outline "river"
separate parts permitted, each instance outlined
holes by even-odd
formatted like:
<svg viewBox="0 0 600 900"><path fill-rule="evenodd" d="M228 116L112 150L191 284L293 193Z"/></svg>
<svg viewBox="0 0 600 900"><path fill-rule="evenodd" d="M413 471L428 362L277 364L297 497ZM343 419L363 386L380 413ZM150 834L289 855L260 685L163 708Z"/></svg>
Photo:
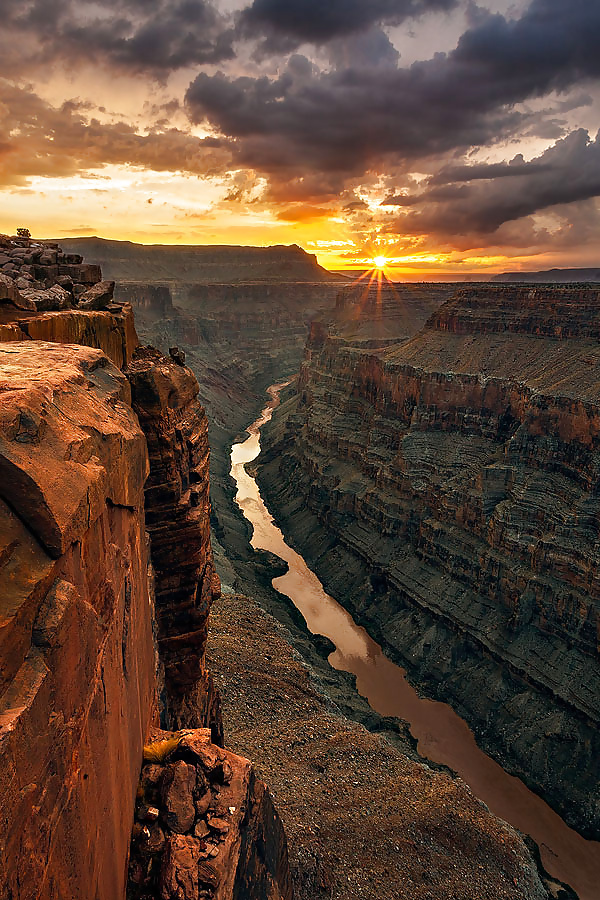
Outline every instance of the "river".
<svg viewBox="0 0 600 900"><path fill-rule="evenodd" d="M493 813L532 838L538 845L544 866L551 875L571 886L581 900L597 900L600 896L600 843L586 840L573 830L537 795L528 789L521 780L508 774L478 747L468 726L447 704L421 698L406 680L404 670L390 661L362 627L358 626L347 611L325 592L319 580L298 553L288 546L265 506L255 480L243 468L260 453L260 429L271 417L279 402L279 393L287 382L269 387L270 400L259 417L248 429L249 437L242 443L233 444L231 473L237 484L236 502L253 527L252 547L272 552L287 562L290 570L284 575L273 579L273 586L291 599L304 618L311 633L325 635L337 648L328 658L333 668L355 674L359 692L378 714L400 718L408 722L421 756L454 770Z"/></svg>

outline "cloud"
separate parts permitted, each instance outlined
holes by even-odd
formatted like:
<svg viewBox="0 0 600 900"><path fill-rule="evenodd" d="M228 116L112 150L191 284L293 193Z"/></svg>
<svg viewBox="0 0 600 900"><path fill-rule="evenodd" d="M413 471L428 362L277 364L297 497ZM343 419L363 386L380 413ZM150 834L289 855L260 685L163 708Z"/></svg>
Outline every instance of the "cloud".
<svg viewBox="0 0 600 900"><path fill-rule="evenodd" d="M519 133L526 123L540 120L518 109L518 104L600 77L600 5L581 0L534 0L517 21L486 13L477 18L477 23L462 35L455 50L406 67L369 68L359 58L353 66L331 71L306 71L301 79L289 68L274 77L239 77L201 72L187 90L186 103L192 122L208 122L228 139L239 163L275 177L320 171L348 175L486 144ZM292 3L289 14L277 3L257 0L249 9L257 22L272 14L283 30L307 4ZM315 35L332 33L333 26L318 25Z"/></svg>
<svg viewBox="0 0 600 900"><path fill-rule="evenodd" d="M396 227L407 233L490 235L505 224L555 207L587 200L600 196L600 131L593 141L586 130L579 128L557 142L528 164L518 157L518 162L488 166L462 166L444 169L429 180L424 192L409 199L414 210L397 221ZM395 198L389 198L386 203L391 204Z"/></svg>
<svg viewBox="0 0 600 900"><path fill-rule="evenodd" d="M468 182L508 177L516 177L544 170L544 164L538 161L525 162L523 154L518 154L507 163L503 162L491 164L451 165L444 167L429 180L429 185L440 184L446 184L460 182Z"/></svg>
<svg viewBox="0 0 600 900"><path fill-rule="evenodd" d="M397 25L410 18L418 18L429 12L447 11L457 6L457 0L329 0L325 3L321 0L253 0L252 4L240 13L238 27L240 35L265 38L265 48L276 52L286 52L306 43L321 45L337 38L365 31L375 24Z"/></svg>
<svg viewBox="0 0 600 900"><path fill-rule="evenodd" d="M106 0L101 4L75 0L0 0L0 18L2 22L2 34L0 38L0 67L4 73L14 73L15 65L27 72L56 61L69 65L79 62L99 64L125 71L143 72L160 77L173 70L194 65L218 63L233 57L233 30L227 18L208 0Z"/></svg>

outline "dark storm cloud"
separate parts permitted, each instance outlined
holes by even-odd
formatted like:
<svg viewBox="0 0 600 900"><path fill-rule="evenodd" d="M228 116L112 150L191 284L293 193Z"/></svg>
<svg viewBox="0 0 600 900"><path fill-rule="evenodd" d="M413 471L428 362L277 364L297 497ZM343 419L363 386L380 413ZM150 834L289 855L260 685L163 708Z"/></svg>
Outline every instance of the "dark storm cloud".
<svg viewBox="0 0 600 900"><path fill-rule="evenodd" d="M5 72L13 71L16 63L30 67L54 61L70 64L83 61L102 62L108 67L161 74L171 70L196 64L217 63L233 57L233 32L224 16L207 0L105 0L101 5L78 0L20 0L0 0L0 17L2 21L2 33L0 37L0 64Z"/></svg>
<svg viewBox="0 0 600 900"><path fill-rule="evenodd" d="M483 183L475 178L470 184L464 174L471 168L476 171L482 168L493 169L497 167L460 167L455 170L459 175L455 184L441 183L434 177L421 195L411 198L412 206L419 206L396 223L402 231L412 233L431 233L440 235L461 234L489 235L505 224L548 209L591 199L600 196L600 132L593 141L585 129L578 129L559 141L530 163L504 166L501 177ZM445 179L452 170L446 169Z"/></svg>
<svg viewBox="0 0 600 900"><path fill-rule="evenodd" d="M460 165L445 166L429 180L429 184L446 184L460 182L467 182L508 177L516 177L529 174L533 172L538 172L544 168L543 164L535 161L525 162L523 155L519 154L507 163L503 162L490 164Z"/></svg>
<svg viewBox="0 0 600 900"><path fill-rule="evenodd" d="M476 25L462 35L455 50L415 64L408 68L387 67L382 69L354 66L299 78L290 70L273 79L200 74L187 90L186 101L193 122L207 121L231 140L239 162L270 174L321 169L351 175L391 161L402 162L489 143L499 137L510 136L523 126L524 118L514 105L600 77L600 4L581 0L534 0L520 19L511 22L500 15L482 14ZM251 9L271 9L254 4Z"/></svg>
<svg viewBox="0 0 600 900"><path fill-rule="evenodd" d="M431 11L449 10L457 6L458 0L325 0L253 0L252 4L241 12L238 25L240 34L262 38L266 37L266 46L276 50L290 50L304 43L323 44L335 38L367 30L374 24L399 24L409 18L417 18Z"/></svg>

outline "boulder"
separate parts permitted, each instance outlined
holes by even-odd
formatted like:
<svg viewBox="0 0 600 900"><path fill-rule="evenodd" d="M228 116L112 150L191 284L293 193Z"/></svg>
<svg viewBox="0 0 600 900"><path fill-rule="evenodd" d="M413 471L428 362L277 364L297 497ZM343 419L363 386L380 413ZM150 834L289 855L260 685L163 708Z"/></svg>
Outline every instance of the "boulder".
<svg viewBox="0 0 600 900"><path fill-rule="evenodd" d="M194 838L177 835L168 839L167 845L160 877L160 894L161 900L197 900L199 894L198 887L198 866L200 858L200 841Z"/></svg>
<svg viewBox="0 0 600 900"><path fill-rule="evenodd" d="M100 266L87 264L59 264L57 267L57 275L67 275L71 277L75 283L83 283L91 286L102 280L102 274Z"/></svg>
<svg viewBox="0 0 600 900"><path fill-rule="evenodd" d="M115 281L101 281L81 295L79 299L79 308L89 310L98 310L105 309L108 304L112 302L114 291Z"/></svg>
<svg viewBox="0 0 600 900"><path fill-rule="evenodd" d="M20 309L35 310L36 306L33 302L21 294L17 285L13 279L4 274L0 273L0 303L7 301L11 303L16 307Z"/></svg>
<svg viewBox="0 0 600 900"><path fill-rule="evenodd" d="M71 308L71 295L58 285L54 285L47 289L30 289L22 291L22 296L27 300L32 302L33 308L39 311L52 311L63 310Z"/></svg>
<svg viewBox="0 0 600 900"><path fill-rule="evenodd" d="M164 807L164 820L171 831L181 834L188 832L193 826L196 814L193 795L196 784L196 768L181 760L167 766L164 776L162 787L162 795Z"/></svg>

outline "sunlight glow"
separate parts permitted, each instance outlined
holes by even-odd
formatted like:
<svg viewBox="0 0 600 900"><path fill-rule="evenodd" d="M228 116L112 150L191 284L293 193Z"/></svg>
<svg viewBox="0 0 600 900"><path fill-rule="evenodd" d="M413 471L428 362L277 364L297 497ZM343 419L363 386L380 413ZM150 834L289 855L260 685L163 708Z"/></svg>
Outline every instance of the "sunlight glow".
<svg viewBox="0 0 600 900"><path fill-rule="evenodd" d="M374 264L378 268L383 268L387 265L388 261L389 260L385 257L382 256L378 256L373 259Z"/></svg>

